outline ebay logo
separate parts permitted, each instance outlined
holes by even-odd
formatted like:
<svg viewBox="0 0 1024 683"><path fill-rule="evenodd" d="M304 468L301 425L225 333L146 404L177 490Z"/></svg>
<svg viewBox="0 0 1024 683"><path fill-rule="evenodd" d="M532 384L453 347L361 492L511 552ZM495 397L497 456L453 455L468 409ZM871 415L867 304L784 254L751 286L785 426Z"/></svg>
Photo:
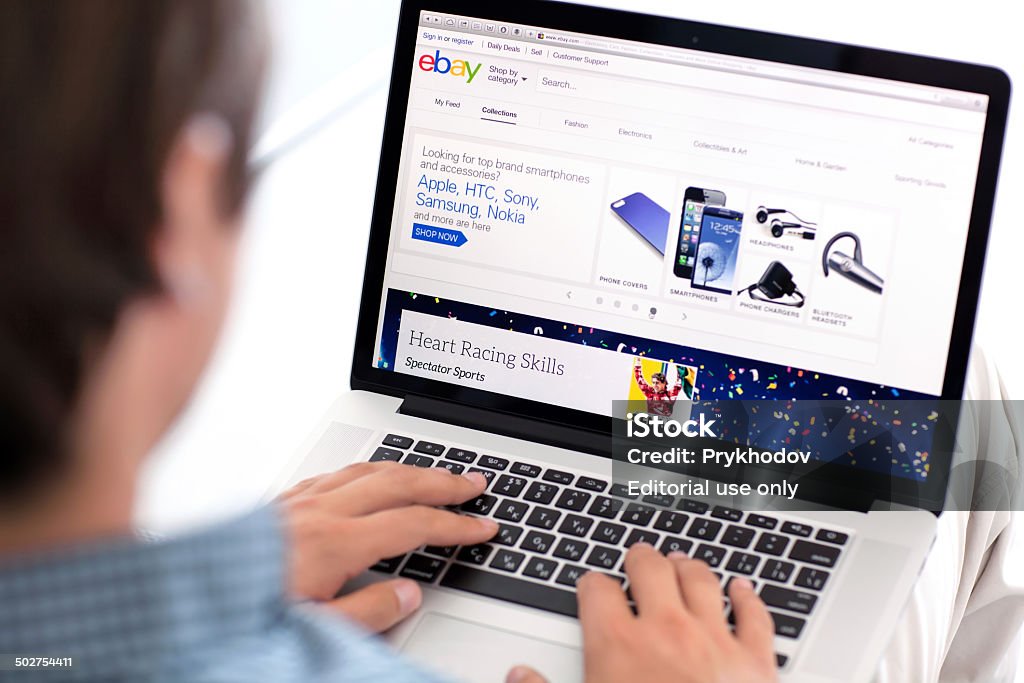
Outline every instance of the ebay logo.
<svg viewBox="0 0 1024 683"><path fill-rule="evenodd" d="M436 50L433 55L425 54L419 57L418 64L422 71L432 72L466 78L466 83L471 83L483 64L478 62L475 66L464 60L447 58L441 55L440 50Z"/></svg>

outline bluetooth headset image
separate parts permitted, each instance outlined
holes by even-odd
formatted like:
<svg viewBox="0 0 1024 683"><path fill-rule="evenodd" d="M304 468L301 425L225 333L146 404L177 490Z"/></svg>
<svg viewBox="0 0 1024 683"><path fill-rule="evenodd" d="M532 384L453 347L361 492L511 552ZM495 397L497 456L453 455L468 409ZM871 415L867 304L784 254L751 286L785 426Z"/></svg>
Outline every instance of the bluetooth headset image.
<svg viewBox="0 0 1024 683"><path fill-rule="evenodd" d="M816 236L816 223L804 220L791 211L779 208L768 208L764 206L759 206L755 214L756 221L761 224L767 224L772 235L777 238L790 234L798 235L804 239L813 240ZM790 216L798 222L784 221L778 218L768 218L774 214L784 214Z"/></svg>
<svg viewBox="0 0 1024 683"><path fill-rule="evenodd" d="M837 272L856 284L875 293L881 294L883 290L884 280L864 265L860 239L855 233L845 231L837 234L828 241L822 253L822 268L826 277L832 272ZM839 251L829 252L838 239L849 238L853 239L855 245L853 257Z"/></svg>

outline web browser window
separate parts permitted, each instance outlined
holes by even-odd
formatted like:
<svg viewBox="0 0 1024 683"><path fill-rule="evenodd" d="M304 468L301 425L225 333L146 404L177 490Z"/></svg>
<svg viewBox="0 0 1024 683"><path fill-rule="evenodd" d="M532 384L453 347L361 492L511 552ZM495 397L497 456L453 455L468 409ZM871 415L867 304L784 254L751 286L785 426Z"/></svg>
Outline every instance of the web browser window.
<svg viewBox="0 0 1024 683"><path fill-rule="evenodd" d="M615 400L638 399L663 412L688 399L935 397L942 388L988 102L983 95L488 20L424 12L418 33L388 256L374 367L606 415Z"/></svg>

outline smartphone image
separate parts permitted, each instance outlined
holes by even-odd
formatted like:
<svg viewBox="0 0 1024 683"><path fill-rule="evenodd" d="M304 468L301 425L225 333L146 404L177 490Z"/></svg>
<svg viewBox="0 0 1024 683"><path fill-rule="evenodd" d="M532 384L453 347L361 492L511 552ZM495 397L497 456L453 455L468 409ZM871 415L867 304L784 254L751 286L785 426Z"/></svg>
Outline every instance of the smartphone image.
<svg viewBox="0 0 1024 683"><path fill-rule="evenodd" d="M723 206L726 202L726 196L724 192L694 187L689 187L684 194L684 202L673 268L674 276L688 280L692 279L693 269L703 212L705 206L712 205Z"/></svg>
<svg viewBox="0 0 1024 683"><path fill-rule="evenodd" d="M729 294L733 294L733 283L743 216L742 212L732 210L716 206L706 206L703 211L702 218L693 267L692 284L694 288Z"/></svg>
<svg viewBox="0 0 1024 683"><path fill-rule="evenodd" d="M636 192L611 203L610 207L620 218L660 254L664 257L670 219L670 213L641 192Z"/></svg>

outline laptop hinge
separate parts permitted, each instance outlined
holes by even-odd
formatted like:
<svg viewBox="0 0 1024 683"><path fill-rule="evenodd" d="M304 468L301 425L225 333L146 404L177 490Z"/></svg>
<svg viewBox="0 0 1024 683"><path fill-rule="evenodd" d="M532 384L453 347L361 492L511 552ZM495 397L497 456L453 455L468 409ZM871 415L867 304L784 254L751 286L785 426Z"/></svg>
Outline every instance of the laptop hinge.
<svg viewBox="0 0 1024 683"><path fill-rule="evenodd" d="M611 456L611 437L607 434L578 429L562 425L535 420L437 399L411 395L407 395L399 409L398 413L447 424L475 429L491 433L541 444L607 457Z"/></svg>

